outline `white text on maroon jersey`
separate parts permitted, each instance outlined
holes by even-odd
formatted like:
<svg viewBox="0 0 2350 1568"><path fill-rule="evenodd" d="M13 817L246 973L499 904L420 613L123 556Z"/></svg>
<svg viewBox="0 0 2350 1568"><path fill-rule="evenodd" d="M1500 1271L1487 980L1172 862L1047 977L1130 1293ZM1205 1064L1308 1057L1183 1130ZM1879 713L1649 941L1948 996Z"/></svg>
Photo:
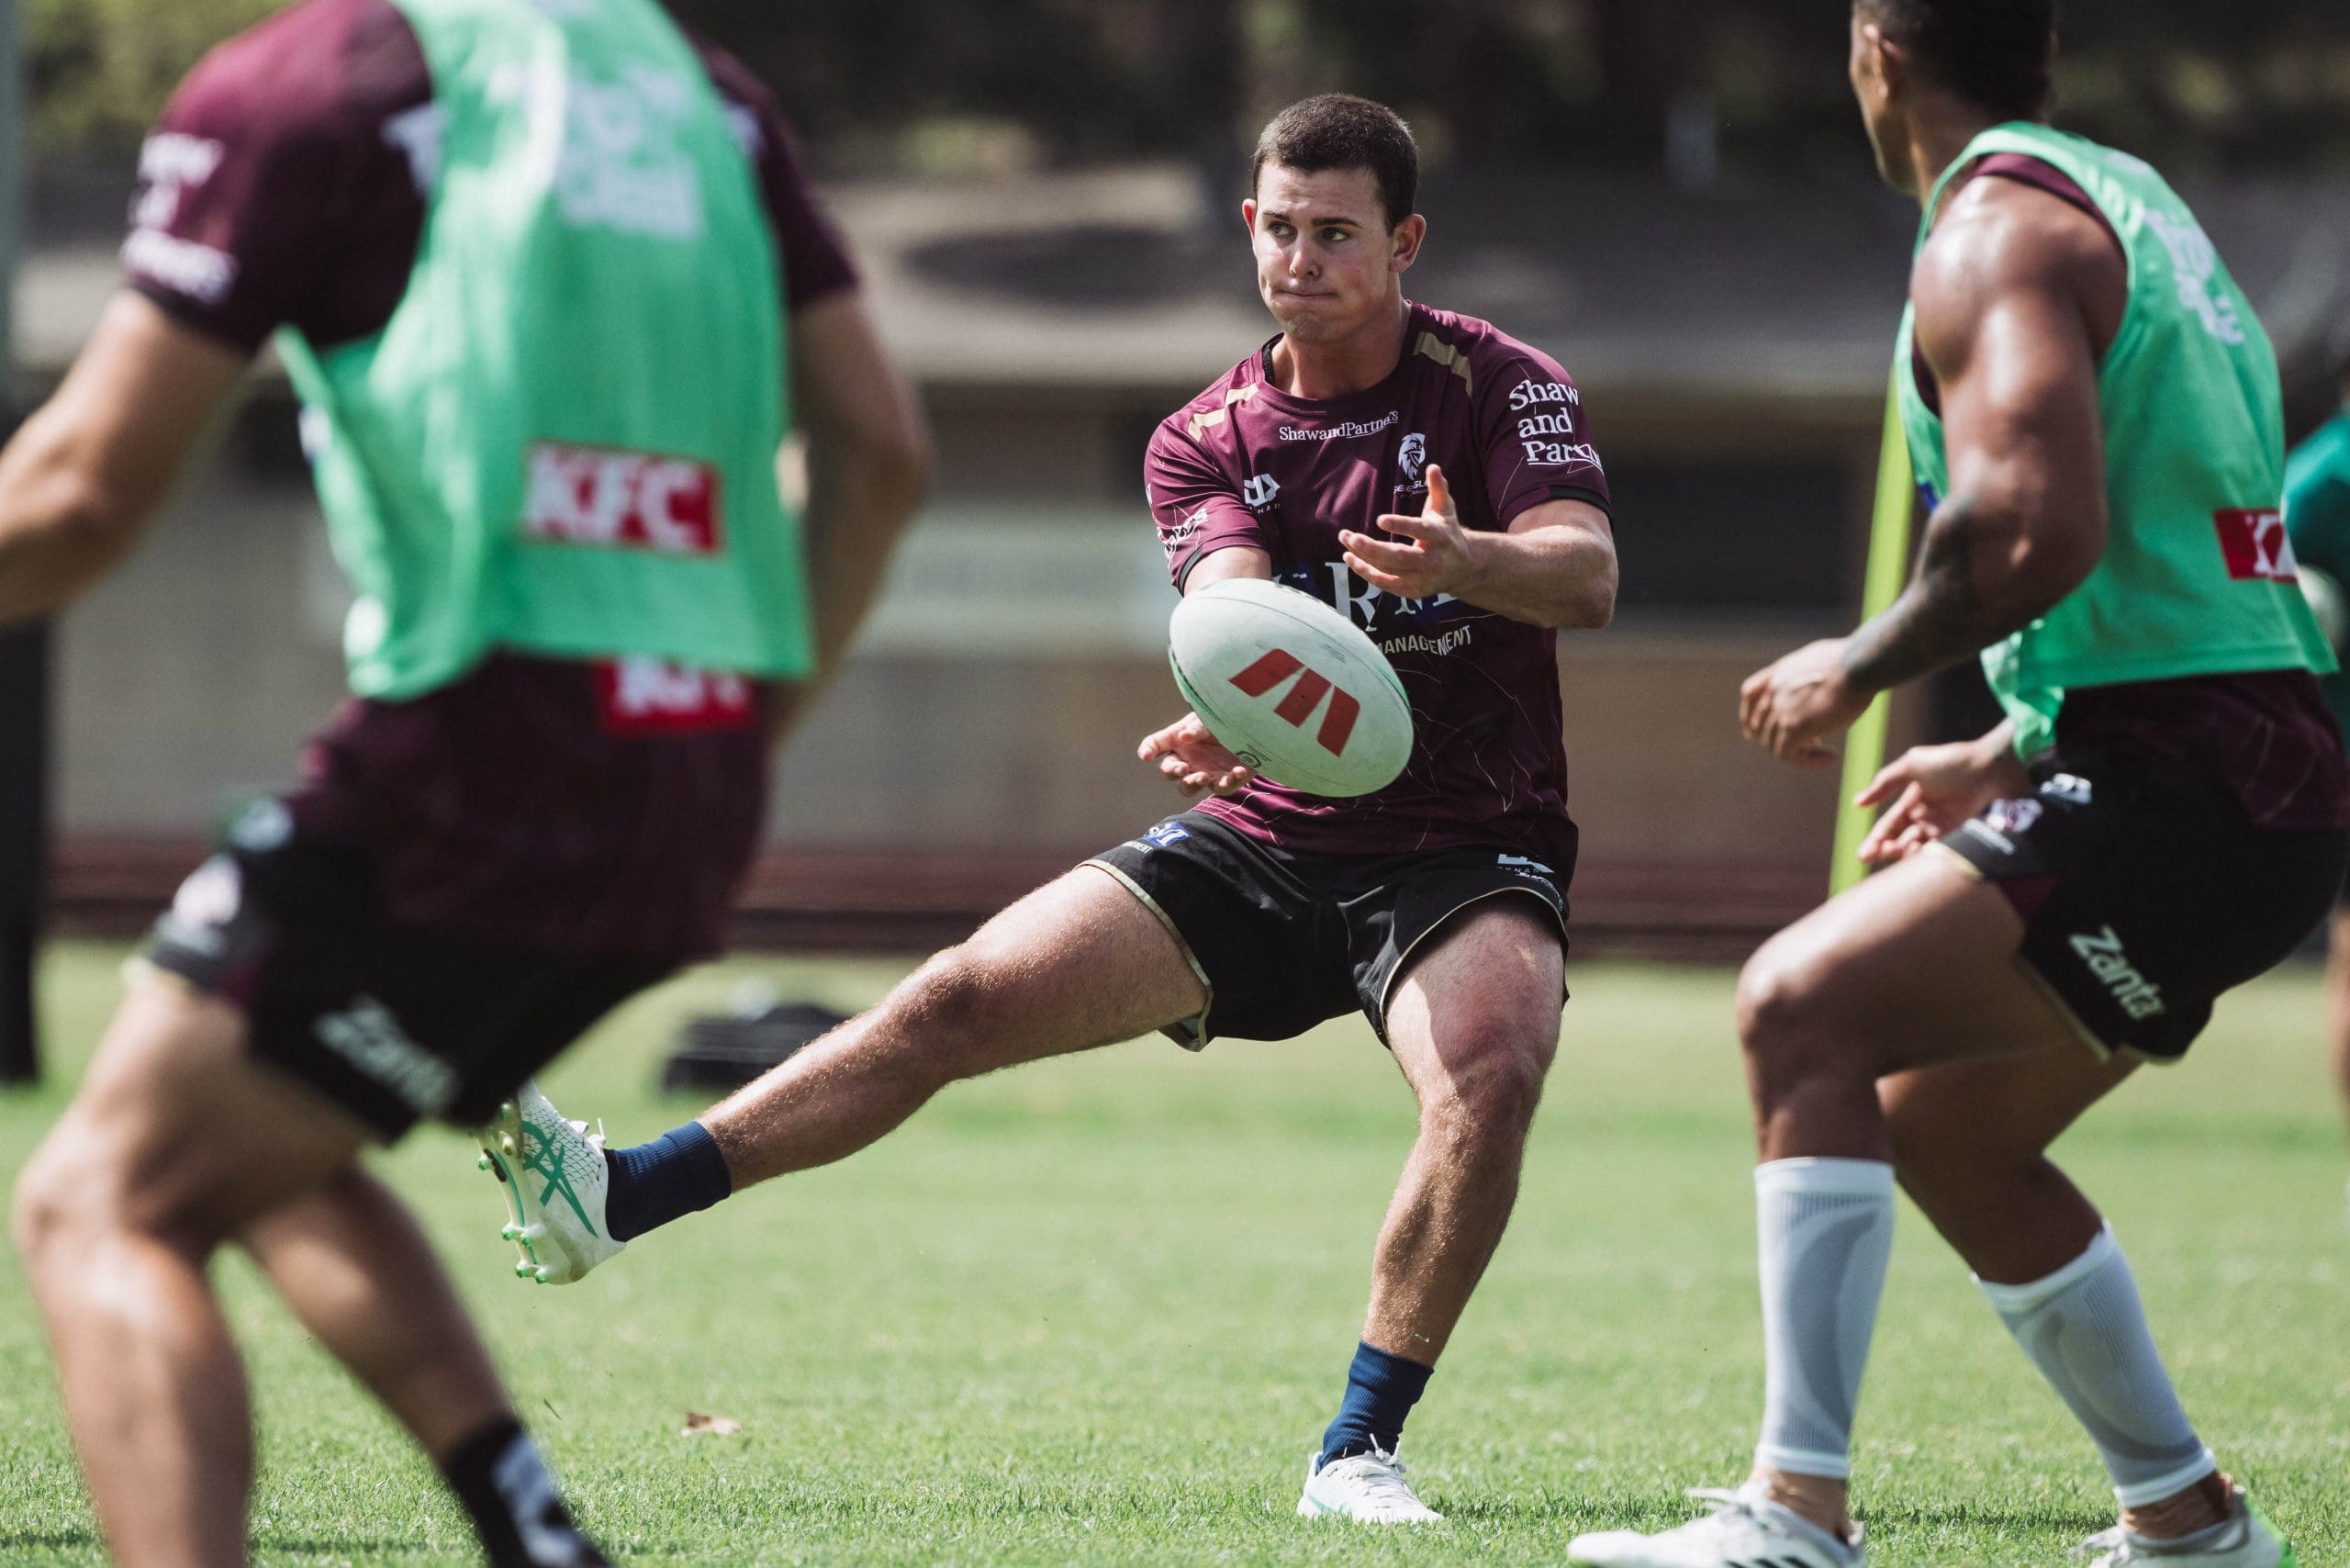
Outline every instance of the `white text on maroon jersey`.
<svg viewBox="0 0 2350 1568"><path fill-rule="evenodd" d="M532 448L523 526L525 537L541 542L649 550L662 554L704 555L715 554L721 547L719 477L712 466L690 459L540 442Z"/></svg>

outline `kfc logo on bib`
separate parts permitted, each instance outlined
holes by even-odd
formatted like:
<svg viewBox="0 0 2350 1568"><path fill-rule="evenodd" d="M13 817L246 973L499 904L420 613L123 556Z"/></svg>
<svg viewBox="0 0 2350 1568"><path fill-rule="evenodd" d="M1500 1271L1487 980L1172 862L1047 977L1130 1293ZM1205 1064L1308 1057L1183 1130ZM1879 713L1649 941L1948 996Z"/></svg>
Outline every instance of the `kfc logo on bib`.
<svg viewBox="0 0 2350 1568"><path fill-rule="evenodd" d="M705 555L716 554L721 546L719 476L712 466L688 459L541 442L532 449L522 529L525 538L544 543L644 550L671 554Z"/></svg>
<svg viewBox="0 0 2350 1568"><path fill-rule="evenodd" d="M2213 514L2229 576L2233 579L2298 582L2299 575L2281 511L2271 510L2225 510Z"/></svg>

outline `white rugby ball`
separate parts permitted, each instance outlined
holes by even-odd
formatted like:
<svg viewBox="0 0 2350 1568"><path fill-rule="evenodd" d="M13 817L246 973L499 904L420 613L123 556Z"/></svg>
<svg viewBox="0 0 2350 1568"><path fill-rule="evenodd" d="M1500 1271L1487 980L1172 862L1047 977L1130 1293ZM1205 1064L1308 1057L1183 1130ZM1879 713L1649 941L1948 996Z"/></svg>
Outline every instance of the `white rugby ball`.
<svg viewBox="0 0 2350 1568"><path fill-rule="evenodd" d="M1414 730L1408 700L1392 666L1369 637L1340 612L1301 591L1262 579L1232 577L1191 591L1175 610L1169 625L1169 659L1179 689L1212 734L1240 760L1268 779L1314 794L1340 798L1364 795L1387 786L1402 772L1413 750Z"/></svg>

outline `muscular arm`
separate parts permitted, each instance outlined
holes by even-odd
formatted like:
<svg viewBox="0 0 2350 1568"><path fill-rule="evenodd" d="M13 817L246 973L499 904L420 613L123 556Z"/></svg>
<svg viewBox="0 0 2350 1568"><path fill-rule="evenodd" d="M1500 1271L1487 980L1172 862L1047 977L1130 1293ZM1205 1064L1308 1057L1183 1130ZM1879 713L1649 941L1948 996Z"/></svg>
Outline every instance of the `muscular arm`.
<svg viewBox="0 0 2350 1568"><path fill-rule="evenodd" d="M1618 575L1609 520L1602 509L1580 499L1553 500L1528 508L1501 532L1469 530L1460 525L1448 481L1438 465L1428 468L1427 507L1418 518L1387 514L1378 520L1383 531L1403 536L1402 543L1348 532L1341 534L1348 566L1367 583L1408 599L1445 593L1519 622L1549 628L1604 627L1612 618Z"/></svg>
<svg viewBox="0 0 2350 1568"><path fill-rule="evenodd" d="M1886 689L1955 663L2029 624L2054 606L2093 570L2104 548L2108 519L2097 370L2127 300L2122 256L2092 218L2044 192L1994 177L1964 188L1921 256L1912 286L1919 345L1941 384L1951 492L1929 519L1916 575L1898 601L1848 639L1841 662L1846 679L1858 692Z"/></svg>
<svg viewBox="0 0 2350 1568"><path fill-rule="evenodd" d="M1589 502L1570 499L1547 502L1521 513L1504 533L1467 532L1464 539L1468 553L1464 572L1451 591L1466 601L1519 622L1548 628L1598 628L1612 621L1617 585L1617 563L1608 515Z"/></svg>
<svg viewBox="0 0 2350 1568"><path fill-rule="evenodd" d="M928 433L912 396L891 366L856 292L829 295L795 314L791 321L794 404L806 438L809 488L804 543L816 625L817 667L806 681L778 683L769 689L769 733L779 741L804 716L815 694L838 666L878 592L895 545L927 488L931 459Z"/></svg>
<svg viewBox="0 0 2350 1568"><path fill-rule="evenodd" d="M0 452L0 625L32 619L63 607L127 556L185 470L206 433L229 401L248 363L247 355L178 322L137 293L123 292L108 305L88 343L58 390Z"/></svg>

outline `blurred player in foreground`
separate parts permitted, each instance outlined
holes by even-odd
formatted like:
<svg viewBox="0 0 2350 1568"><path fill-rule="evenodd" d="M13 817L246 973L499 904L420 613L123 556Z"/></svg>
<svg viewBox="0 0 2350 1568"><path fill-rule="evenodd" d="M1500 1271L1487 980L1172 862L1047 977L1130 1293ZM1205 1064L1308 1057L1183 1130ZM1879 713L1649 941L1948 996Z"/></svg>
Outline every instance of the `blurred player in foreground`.
<svg viewBox="0 0 2350 1568"><path fill-rule="evenodd" d="M508 1158L573 1177L566 1190L535 1174L509 1185L543 1278L572 1279L634 1235L767 1178L839 1159L883 1137L948 1083L1009 1065L1167 1032L1195 1049L1215 1036L1279 1040L1359 1009L1379 1032L1420 1104L1420 1130L1377 1244L1371 1305L1338 1414L1316 1451L1298 1512L1381 1522L1429 1519L1393 1458L1403 1426L1498 1241L1515 1198L1524 1143L1559 1036L1566 898L1577 838L1567 812L1554 629L1606 622L1617 579L1605 482L1572 382L1554 362L1482 322L1407 302L1401 288L1427 227L1414 210L1417 154L1404 124L1380 105L1332 95L1293 105L1263 131L1246 220L1261 294L1281 331L1159 426L1145 463L1148 497L1172 578L1184 589L1231 577L1274 577L1346 609L1391 658L1411 700L1417 743L1403 777L1372 796L1327 801L1256 779L1192 717L1146 738L1140 754L1185 791L1219 797L1079 868L1002 912L965 944L932 959L878 1006L657 1143L605 1156L532 1093L506 1129Z"/></svg>
<svg viewBox="0 0 2350 1568"><path fill-rule="evenodd" d="M544 8L520 0L308 0L220 47L185 83L145 152L128 280L63 386L0 457L0 619L42 614L73 599L129 552L273 329L306 405L305 428L337 552L360 595L345 635L354 698L309 746L297 789L252 810L179 892L72 1107L24 1170L14 1226L55 1349L70 1421L108 1544L126 1564L242 1562L253 1447L243 1371L207 1275L223 1242L246 1248L307 1327L403 1422L442 1471L499 1566L602 1562L574 1526L423 1237L357 1157L431 1115L475 1126L617 1001L711 951L763 816L768 747L805 689L776 685L824 668L866 605L925 472L922 431L879 355L844 253L802 186L772 104L737 65L688 42L649 0ZM796 403L810 436L809 540L778 487L776 462Z"/></svg>
<svg viewBox="0 0 2350 1568"><path fill-rule="evenodd" d="M2284 511L2287 530L2303 590L2338 658L2350 645L2350 320L2344 320L2333 338L2334 361L2344 397L2344 408L2292 452L2286 466ZM2345 1107L2350 1109L2350 885L2345 885L2331 918L2327 984L2333 1066ZM2336 673L2323 681L2324 691L2338 723L2350 733L2350 674Z"/></svg>
<svg viewBox="0 0 2350 1568"><path fill-rule="evenodd" d="M1884 174L1925 208L1898 358L1903 421L1930 512L1916 576L1896 606L1850 636L1804 647L1746 682L1740 710L1746 734L1788 760L1817 763L1873 697L1979 652L2009 719L1978 742L1916 749L1883 770L1863 799L1889 807L1862 847L1884 870L1771 940L1743 974L1738 1003L1762 1159L1756 1177L1767 1375L1764 1419L1751 1477L1706 1518L1651 1539L1625 1532L1575 1540L1571 1560L1608 1568L1858 1563L1863 1551L1846 1507L1851 1428L1892 1238L1896 1178L1972 1269L2018 1343L2082 1420L2112 1476L2122 1520L2088 1543L2097 1562L2275 1567L2289 1554L2190 1427L2154 1345L2124 1256L2093 1205L2044 1155L2051 1141L2144 1060L2177 1059L2209 1020L2213 998L2284 958L2325 912L2350 858L2350 769L2311 672L2334 666L2294 580L2281 527L2281 400L2276 362L2259 324L2190 212L2145 163L2042 125L2054 45L2051 0L1858 0L1852 21L1851 73Z"/></svg>

